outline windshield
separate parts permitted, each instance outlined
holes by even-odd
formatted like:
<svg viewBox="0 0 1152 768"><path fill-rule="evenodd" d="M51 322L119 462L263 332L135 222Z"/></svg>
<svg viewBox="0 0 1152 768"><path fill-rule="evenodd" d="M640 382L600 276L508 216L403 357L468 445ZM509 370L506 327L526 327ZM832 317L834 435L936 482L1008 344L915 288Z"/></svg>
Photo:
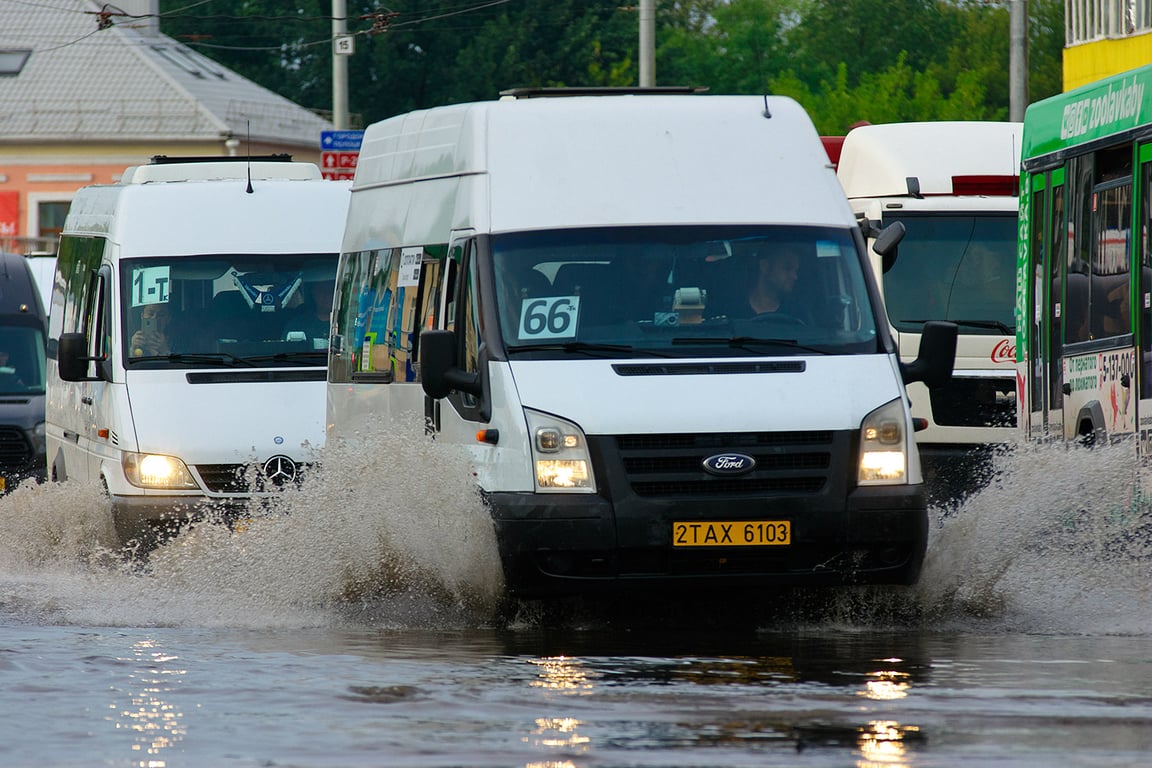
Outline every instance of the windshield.
<svg viewBox="0 0 1152 768"><path fill-rule="evenodd" d="M166 367L251 366L325 366L337 254L323 254L256 256L245 254L131 259L124 260L120 277L124 359L127 366Z"/></svg>
<svg viewBox="0 0 1152 768"><path fill-rule="evenodd" d="M0 326L0 395L37 395L45 393L45 338L41 328L33 326L7 326Z"/></svg>
<svg viewBox="0 0 1152 768"><path fill-rule="evenodd" d="M930 320L950 320L960 325L960 334L983 334L1002 335L1014 333L1015 276L1017 221L1015 214L991 214L978 216L908 215L887 217L903 221L907 234L900 244L895 265L883 277L885 301L891 323L898 331L919 332L924 322Z"/></svg>
<svg viewBox="0 0 1152 768"><path fill-rule="evenodd" d="M557 231L493 236L492 247L503 343L510 355L583 354L681 356L736 356L806 353L860 353L877 351L876 330L859 256L848 229L776 226L700 227L688 226Z"/></svg>

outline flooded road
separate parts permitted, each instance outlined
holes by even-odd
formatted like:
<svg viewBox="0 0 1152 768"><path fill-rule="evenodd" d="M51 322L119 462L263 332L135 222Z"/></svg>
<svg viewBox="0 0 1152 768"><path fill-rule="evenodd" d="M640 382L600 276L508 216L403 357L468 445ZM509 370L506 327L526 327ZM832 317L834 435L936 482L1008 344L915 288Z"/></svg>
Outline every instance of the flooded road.
<svg viewBox="0 0 1152 768"><path fill-rule="evenodd" d="M24 486L0 499L0 760L6 766L512 766L562 768L605 766L1135 766L1152 764L1152 556L1146 511L1133 502L1126 462L1119 456L1027 449L1004 458L992 485L953 510L935 510L926 571L917 587L792 591L702 605L685 601L612 607L571 605L552 611L525 604L511 620L494 621L492 609L499 586L489 525L467 484L444 483L431 492L420 481L379 483L382 476L415 478L444 457L384 448L372 460L345 461L239 532L208 525L177 537L142 567L106 549L110 522L96 489Z"/></svg>

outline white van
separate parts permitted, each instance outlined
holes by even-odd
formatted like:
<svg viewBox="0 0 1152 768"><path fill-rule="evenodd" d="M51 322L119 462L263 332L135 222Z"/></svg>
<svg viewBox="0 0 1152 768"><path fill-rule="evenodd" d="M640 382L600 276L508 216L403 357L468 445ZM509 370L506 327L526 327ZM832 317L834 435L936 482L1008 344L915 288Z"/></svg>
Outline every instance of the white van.
<svg viewBox="0 0 1152 768"><path fill-rule="evenodd" d="M907 228L895 260L872 256L887 310L887 318L905 360L915 357L925 321L948 320L960 327L952 382L930 391L921 383L909 387L913 415L928 424L917 436L930 494L942 500L954 499L982 485L993 449L1016 437L1015 319L1015 274L1022 123L944 121L866 125L851 130L842 142L837 173L853 209L867 231L876 233L895 221Z"/></svg>
<svg viewBox="0 0 1152 768"><path fill-rule="evenodd" d="M80 189L72 201L61 239L49 327L47 402L47 471L52 480L102 481L110 495L114 519L122 540L154 541L156 535L204 512L232 513L255 495L293 481L324 443L324 391L332 285L349 196L348 183L323 181L315 164L290 162L286 155L269 157L163 161L127 169L120 183Z"/></svg>
<svg viewBox="0 0 1152 768"><path fill-rule="evenodd" d="M373 420L424 416L437 439L471 446L476 479L493 518L508 591L514 596L541 597L627 586L754 588L770 584L912 582L922 566L927 528L925 499L896 348L884 322L858 227L807 114L792 99L645 93L538 97L519 92L516 98L430 109L386 120L367 128L356 173L337 282L329 373L329 439L353 440ZM942 323L908 378L947 379L955 327ZM768 258L787 253L780 270L794 289L772 313L757 288L768 288Z"/></svg>

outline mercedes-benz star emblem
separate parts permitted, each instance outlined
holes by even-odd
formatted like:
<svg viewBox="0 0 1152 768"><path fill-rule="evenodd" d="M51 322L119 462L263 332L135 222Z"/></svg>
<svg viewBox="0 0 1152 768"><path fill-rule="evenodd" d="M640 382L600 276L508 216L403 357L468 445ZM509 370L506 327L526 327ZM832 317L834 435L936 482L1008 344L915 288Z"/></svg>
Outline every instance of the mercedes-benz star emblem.
<svg viewBox="0 0 1152 768"><path fill-rule="evenodd" d="M296 478L297 470L295 462L289 457L282 455L275 455L268 459L263 466L263 474L266 480L276 486L281 486L293 482Z"/></svg>

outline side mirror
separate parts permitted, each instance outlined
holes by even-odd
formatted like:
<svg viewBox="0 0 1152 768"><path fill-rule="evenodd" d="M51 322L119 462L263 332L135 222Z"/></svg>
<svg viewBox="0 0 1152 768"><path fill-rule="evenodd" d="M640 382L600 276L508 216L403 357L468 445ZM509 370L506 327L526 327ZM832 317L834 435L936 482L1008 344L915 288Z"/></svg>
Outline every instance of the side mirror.
<svg viewBox="0 0 1152 768"><path fill-rule="evenodd" d="M873 251L882 256L882 272L887 273L895 263L897 258L897 248L907 232L905 226L901 221L895 221L879 232L872 246Z"/></svg>
<svg viewBox="0 0 1152 768"><path fill-rule="evenodd" d="M482 393L478 374L467 372L458 367L456 356L457 343L455 333L447 330L424 330L419 336L419 355L421 382L425 394L432 399L441 399L448 396L454 389L478 396Z"/></svg>
<svg viewBox="0 0 1152 768"><path fill-rule="evenodd" d="M57 355L59 376L62 380L74 382L102 380L100 376L88 376L89 363L102 360L102 358L95 358L87 355L88 343L83 333L62 333L57 346Z"/></svg>
<svg viewBox="0 0 1152 768"><path fill-rule="evenodd" d="M943 321L928 321L923 326L917 359L909 364L901 364L901 372L905 385L922 380L931 390L950 383L955 362L958 327L955 323Z"/></svg>

